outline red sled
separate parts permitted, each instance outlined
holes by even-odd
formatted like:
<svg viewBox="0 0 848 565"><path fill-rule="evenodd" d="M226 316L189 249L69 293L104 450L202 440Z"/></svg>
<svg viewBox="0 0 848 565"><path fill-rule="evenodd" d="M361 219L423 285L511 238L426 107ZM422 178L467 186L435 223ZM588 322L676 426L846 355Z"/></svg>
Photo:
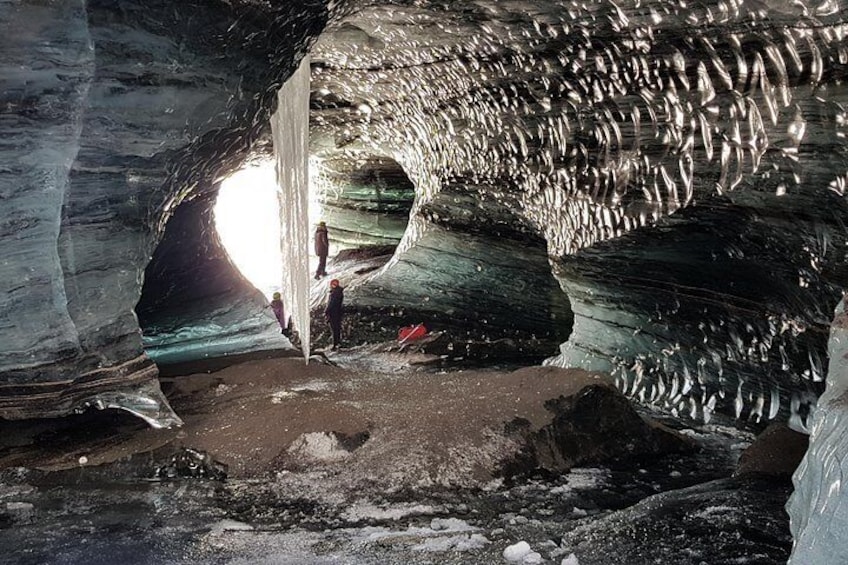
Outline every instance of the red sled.
<svg viewBox="0 0 848 565"><path fill-rule="evenodd" d="M398 341L401 343L417 340L426 337L428 333L426 326L423 323L418 325L402 327L398 332Z"/></svg>

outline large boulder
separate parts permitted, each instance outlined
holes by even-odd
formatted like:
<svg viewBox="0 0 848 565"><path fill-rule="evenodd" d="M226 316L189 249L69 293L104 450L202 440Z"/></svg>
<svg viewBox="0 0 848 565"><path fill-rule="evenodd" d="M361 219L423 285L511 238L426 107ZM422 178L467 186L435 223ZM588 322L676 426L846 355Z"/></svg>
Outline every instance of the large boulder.
<svg viewBox="0 0 848 565"><path fill-rule="evenodd" d="M808 448L810 436L794 431L784 424L775 423L770 425L761 433L757 437L753 444L742 453L735 475L743 475L751 473L758 473L790 477L796 470Z"/></svg>
<svg viewBox="0 0 848 565"><path fill-rule="evenodd" d="M691 440L664 426L641 417L626 398L609 383L588 384L573 394L548 400L543 405L552 415L551 422L534 429L529 421L516 417L507 428L524 438L526 445L520 456L506 468L508 473L540 469L553 472L565 472L575 466L604 462L631 457L650 456L694 450L695 445Z"/></svg>

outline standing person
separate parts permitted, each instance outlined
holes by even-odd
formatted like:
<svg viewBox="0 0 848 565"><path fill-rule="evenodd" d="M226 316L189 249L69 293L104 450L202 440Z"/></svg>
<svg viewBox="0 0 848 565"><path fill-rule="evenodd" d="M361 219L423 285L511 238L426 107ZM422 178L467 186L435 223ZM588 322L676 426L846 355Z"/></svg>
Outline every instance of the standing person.
<svg viewBox="0 0 848 565"><path fill-rule="evenodd" d="M315 252L319 259L319 263L316 271L315 278L317 280L326 275L326 263L329 250L329 245L328 232L325 221L320 221L315 233L314 240Z"/></svg>
<svg viewBox="0 0 848 565"><path fill-rule="evenodd" d="M284 306L282 301L280 292L274 292L272 297L271 306L281 328L281 333L288 336L288 329L285 318L284 311Z"/></svg>
<svg viewBox="0 0 848 565"><path fill-rule="evenodd" d="M341 325L343 313L343 288L341 287L338 279L333 279L330 283L330 291L327 305L325 311L325 316L330 326L332 333L332 342L333 340L332 350L336 350L340 346L341 340Z"/></svg>

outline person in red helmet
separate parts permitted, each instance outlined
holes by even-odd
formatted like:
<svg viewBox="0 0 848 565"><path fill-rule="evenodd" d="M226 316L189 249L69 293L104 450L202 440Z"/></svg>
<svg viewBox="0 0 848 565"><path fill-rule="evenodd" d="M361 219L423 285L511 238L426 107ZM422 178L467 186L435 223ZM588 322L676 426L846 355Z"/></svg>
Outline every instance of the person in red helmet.
<svg viewBox="0 0 848 565"><path fill-rule="evenodd" d="M325 310L325 316L330 326L332 334L332 350L337 350L341 343L341 325L343 314L343 288L341 287L338 279L333 279L330 283L330 291L328 301Z"/></svg>

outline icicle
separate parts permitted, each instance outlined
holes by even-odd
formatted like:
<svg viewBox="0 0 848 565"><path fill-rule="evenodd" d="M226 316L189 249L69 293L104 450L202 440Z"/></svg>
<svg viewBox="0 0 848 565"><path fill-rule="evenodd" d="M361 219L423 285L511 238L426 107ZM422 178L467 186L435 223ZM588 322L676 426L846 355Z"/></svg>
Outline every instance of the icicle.
<svg viewBox="0 0 848 565"><path fill-rule="evenodd" d="M309 57L304 57L299 67L278 92L278 107L271 119L273 142L275 152L280 210L281 238L280 243L283 260L282 287L284 303L298 333L305 359L308 363L310 347L310 316L309 293L310 287L308 243L309 239L308 192L309 188L308 167L310 74Z"/></svg>

